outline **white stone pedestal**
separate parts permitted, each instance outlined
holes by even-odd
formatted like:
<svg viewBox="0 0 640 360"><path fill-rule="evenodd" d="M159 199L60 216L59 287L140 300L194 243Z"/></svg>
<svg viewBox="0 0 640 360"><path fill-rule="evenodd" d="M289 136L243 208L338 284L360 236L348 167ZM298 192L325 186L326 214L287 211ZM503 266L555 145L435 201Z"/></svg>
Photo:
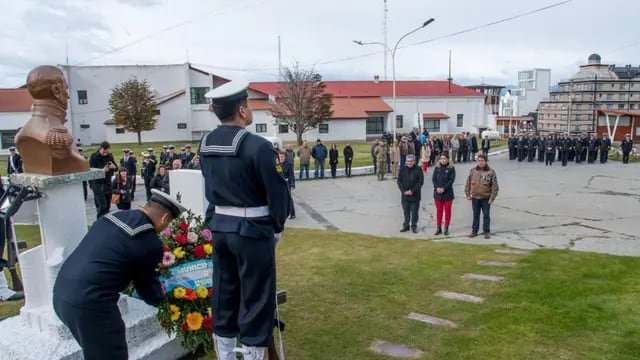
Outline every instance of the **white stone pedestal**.
<svg viewBox="0 0 640 360"><path fill-rule="evenodd" d="M36 199L42 244L19 255L19 265L21 270L25 296L25 304L21 309L19 315L0 322L0 348L2 352L2 359L28 360L53 359L81 359L81 350L66 327L59 320L52 309L52 290L60 267L64 261L77 246L87 232L88 226L81 182L104 177L104 172L99 169L93 169L87 172L55 176L32 174L15 174L11 176L11 182L19 185L36 187L42 194L42 198ZM157 310L141 301L122 295L119 305L126 327L130 359L176 359L186 353L174 339L168 337L159 324L156 317Z"/></svg>
<svg viewBox="0 0 640 360"><path fill-rule="evenodd" d="M183 169L179 170L173 170L169 171L170 196L178 201L178 193L180 198L179 201L184 207L191 210L194 214L202 216L204 218L209 203L204 195L204 179L200 170L194 170Z"/></svg>

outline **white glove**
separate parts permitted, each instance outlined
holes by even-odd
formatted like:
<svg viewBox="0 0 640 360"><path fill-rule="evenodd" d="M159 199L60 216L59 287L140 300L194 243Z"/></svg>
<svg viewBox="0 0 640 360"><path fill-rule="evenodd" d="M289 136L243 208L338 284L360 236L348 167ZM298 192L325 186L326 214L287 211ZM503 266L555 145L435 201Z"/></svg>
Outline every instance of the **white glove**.
<svg viewBox="0 0 640 360"><path fill-rule="evenodd" d="M281 233L276 233L274 234L275 246L277 246L281 238Z"/></svg>

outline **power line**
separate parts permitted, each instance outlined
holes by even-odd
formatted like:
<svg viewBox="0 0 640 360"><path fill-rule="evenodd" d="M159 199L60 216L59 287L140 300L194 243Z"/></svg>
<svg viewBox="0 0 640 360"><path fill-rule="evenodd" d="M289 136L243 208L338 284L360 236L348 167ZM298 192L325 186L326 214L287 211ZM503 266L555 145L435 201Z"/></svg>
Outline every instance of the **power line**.
<svg viewBox="0 0 640 360"><path fill-rule="evenodd" d="M235 1L231 1L221 8L216 8L206 12L197 14L197 15L178 23L148 34L130 42L112 49L106 52L75 63L74 66L86 63L114 53L147 40L158 35L175 29L189 24L196 21L201 17L214 14L220 12L222 12L231 7L239 3ZM257 5L266 1L267 0L261 0ZM244 5L251 1L247 0Z"/></svg>
<svg viewBox="0 0 640 360"><path fill-rule="evenodd" d="M449 38L477 30L489 27L506 22L541 12L564 5L573 1L574 0L566 0L533 10L517 14L512 16L488 23L434 38L399 47L398 49L413 47L427 43ZM298 65L302 68L311 68L320 65L325 65L359 59L381 54L386 51L376 51L368 53L329 60L321 61L312 64ZM277 71L277 68L238 68L222 67L213 65L203 64L204 65L213 68L217 68L230 71L251 72L258 72Z"/></svg>

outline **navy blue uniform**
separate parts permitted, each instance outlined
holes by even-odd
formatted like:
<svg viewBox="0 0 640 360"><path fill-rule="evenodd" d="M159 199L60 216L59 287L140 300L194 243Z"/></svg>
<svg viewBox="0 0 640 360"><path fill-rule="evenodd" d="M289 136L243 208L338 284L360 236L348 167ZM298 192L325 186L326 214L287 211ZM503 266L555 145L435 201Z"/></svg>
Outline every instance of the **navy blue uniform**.
<svg viewBox="0 0 640 360"><path fill-rule="evenodd" d="M111 197L112 193L111 180L114 170L110 170L105 173L105 177L102 179L91 180L89 183L94 194L94 201L97 213L97 218L101 217L109 212L111 204ZM103 169L107 165L110 163L115 165L115 161L112 154L110 153L105 156L101 155L99 150L91 155L89 162L91 168Z"/></svg>
<svg viewBox="0 0 640 360"><path fill-rule="evenodd" d="M212 303L214 322L213 333L226 338L238 338L242 344L249 346L266 347L272 335L275 312L275 246L274 233L282 233L289 210L289 189L283 176L277 153L268 141L239 127L222 125L217 128L203 138L199 148L200 164L205 181L205 196L215 210L211 217L211 228L214 234L214 289ZM256 216L239 214L231 215L222 213L231 208L262 208L265 214Z"/></svg>
<svg viewBox="0 0 640 360"><path fill-rule="evenodd" d="M146 197L147 202L151 196L151 188L152 190L151 183L152 179L155 177L156 169L156 165L157 161L155 155L151 155L144 159L141 171L141 175L144 181Z"/></svg>
<svg viewBox="0 0 640 360"><path fill-rule="evenodd" d="M137 291L147 304L157 307L164 297L155 270L162 259L163 245L156 233L150 218L141 210L129 210L107 214L96 221L77 247L62 265L53 290L53 304L56 314L69 329L81 347L85 359L127 359L127 348L124 325L117 304L121 292L133 281Z"/></svg>
<svg viewBox="0 0 640 360"><path fill-rule="evenodd" d="M131 180L132 185L131 200L133 201L135 197L136 186L137 164L137 159L132 156L127 156L129 157L124 157L120 159L120 166L125 167L127 171L127 175Z"/></svg>

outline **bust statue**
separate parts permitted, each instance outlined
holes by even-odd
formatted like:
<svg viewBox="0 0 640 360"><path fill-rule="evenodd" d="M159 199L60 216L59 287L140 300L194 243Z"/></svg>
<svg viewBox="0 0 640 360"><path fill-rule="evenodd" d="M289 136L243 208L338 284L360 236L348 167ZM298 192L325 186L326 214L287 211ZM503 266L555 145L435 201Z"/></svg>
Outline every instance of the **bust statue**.
<svg viewBox="0 0 640 360"><path fill-rule="evenodd" d="M29 121L20 129L15 137L15 144L22 156L24 172L48 175L59 175L71 173L89 171L89 163L77 150L71 135L65 126L67 105L69 96L65 79L61 70L54 66L45 65L34 68L27 76L27 87L33 99L32 115Z"/></svg>

